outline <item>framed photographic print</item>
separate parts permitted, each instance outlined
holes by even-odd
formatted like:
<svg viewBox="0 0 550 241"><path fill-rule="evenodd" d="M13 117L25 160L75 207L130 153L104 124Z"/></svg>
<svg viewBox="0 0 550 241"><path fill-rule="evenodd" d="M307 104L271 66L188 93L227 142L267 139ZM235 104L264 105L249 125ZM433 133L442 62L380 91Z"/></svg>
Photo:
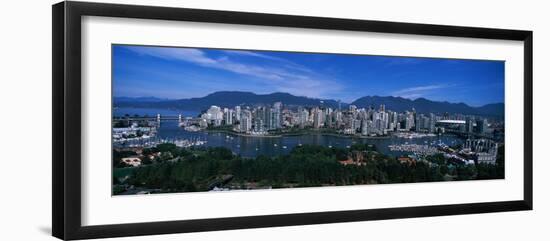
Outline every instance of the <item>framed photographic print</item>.
<svg viewBox="0 0 550 241"><path fill-rule="evenodd" d="M527 31L329 18L65 1L53 6L53 235L62 239L78 239L327 223L525 210L532 210L532 31Z"/></svg>

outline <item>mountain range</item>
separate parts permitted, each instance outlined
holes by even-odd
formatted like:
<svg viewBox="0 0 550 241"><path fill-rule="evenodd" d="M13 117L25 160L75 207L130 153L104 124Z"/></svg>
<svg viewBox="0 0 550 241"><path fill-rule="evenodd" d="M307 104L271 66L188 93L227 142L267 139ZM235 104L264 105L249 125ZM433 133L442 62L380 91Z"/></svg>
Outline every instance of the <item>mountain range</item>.
<svg viewBox="0 0 550 241"><path fill-rule="evenodd" d="M251 92L231 91L219 91L200 98L193 98L172 100L162 99L154 97L114 97L114 106L121 107L152 108L164 108L201 111L206 109L213 105L224 107L233 107L237 105L269 105L279 101L285 105L294 106L322 106L334 108L338 108L339 104L337 100L329 99L322 99L297 96L286 93L277 92L269 94L256 94ZM423 98L413 100L400 97L386 96L364 96L350 103L340 103L341 108L346 108L350 105L354 105L360 108L365 108L372 107L377 109L383 103L386 109L399 112L415 109L418 113L457 113L469 115L479 115L500 117L504 116L504 103L498 103L483 105L485 106L475 107L462 103L452 103L444 101L434 101Z"/></svg>
<svg viewBox="0 0 550 241"><path fill-rule="evenodd" d="M154 102L169 101L170 99L157 98L157 97L150 96L148 97L116 97L114 98L115 102Z"/></svg>

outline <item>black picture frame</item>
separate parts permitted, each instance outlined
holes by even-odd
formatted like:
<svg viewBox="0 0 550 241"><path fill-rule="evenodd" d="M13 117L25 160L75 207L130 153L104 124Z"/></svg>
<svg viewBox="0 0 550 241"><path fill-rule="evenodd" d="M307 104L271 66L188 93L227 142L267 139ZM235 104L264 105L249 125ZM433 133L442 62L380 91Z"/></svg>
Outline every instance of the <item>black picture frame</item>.
<svg viewBox="0 0 550 241"><path fill-rule="evenodd" d="M81 2L69 2L59 2L52 6L53 39L52 44L53 113L52 138L53 147L52 186L52 235L64 240L191 232L269 227L389 219L480 213L527 210L532 210L533 199L532 186L532 75L533 33L528 31L406 23L268 14L175 8ZM411 207L290 214L155 222L136 223L92 226L82 226L81 221L81 88L81 20L82 16L95 16L183 21L305 28L439 36L524 41L524 176L524 190L523 199L496 202L472 203Z"/></svg>

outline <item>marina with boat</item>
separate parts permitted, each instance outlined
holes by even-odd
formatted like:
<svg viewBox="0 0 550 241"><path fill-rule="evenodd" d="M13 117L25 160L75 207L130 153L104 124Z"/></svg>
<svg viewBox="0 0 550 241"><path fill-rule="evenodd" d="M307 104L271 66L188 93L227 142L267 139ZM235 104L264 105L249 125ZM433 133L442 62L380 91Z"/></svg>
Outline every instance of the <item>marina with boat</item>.
<svg viewBox="0 0 550 241"><path fill-rule="evenodd" d="M221 146L229 149L235 154L247 157L254 157L261 154L268 155L277 155L288 154L295 146L310 145L322 145L330 148L334 147L347 148L357 143L374 144L382 153L393 156L398 156L410 153L431 153L441 143L451 146L462 144L463 139L451 134L444 134L440 135L425 133L399 132L384 138L355 138L338 135L325 135L324 133L267 138L250 135L241 135L220 131L207 131L192 125L182 126L178 118L163 120L162 116L157 123L156 114L149 114L156 123L149 123L151 127L150 132L140 137L124 138L114 138L118 131L113 131L113 147L117 148L132 147L152 147L158 144L171 143L181 147L214 147ZM188 115L196 115L195 112Z"/></svg>

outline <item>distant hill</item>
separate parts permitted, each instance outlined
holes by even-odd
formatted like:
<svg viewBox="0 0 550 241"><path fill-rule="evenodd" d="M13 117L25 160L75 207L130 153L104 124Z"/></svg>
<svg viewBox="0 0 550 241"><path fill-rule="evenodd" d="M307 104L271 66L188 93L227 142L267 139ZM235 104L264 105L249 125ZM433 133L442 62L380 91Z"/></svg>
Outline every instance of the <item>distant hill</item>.
<svg viewBox="0 0 550 241"><path fill-rule="evenodd" d="M479 107L473 107L463 103L451 103L447 102L433 101L423 98L412 100L400 97L396 97L388 96L384 97L376 96L365 96L354 101L351 104L361 108L367 108L370 106L377 109L381 104L385 105L386 109L399 112L410 110L413 108L420 113L442 113L446 112L451 113L457 113L469 115L503 116L504 116L504 103L500 103L490 104Z"/></svg>
<svg viewBox="0 0 550 241"><path fill-rule="evenodd" d="M222 107L233 107L237 105L257 105L262 104L267 105L271 105L276 102L283 102L284 105L309 106L319 106L321 105L336 108L338 104L336 100L327 100L297 96L286 93L277 92L269 94L255 94L251 92L229 91L222 91L218 92L215 92L204 97L165 101L145 102L133 102L125 101L119 102L115 101L115 104L119 107L168 108L174 108L184 110L203 110L215 105Z"/></svg>
<svg viewBox="0 0 550 241"><path fill-rule="evenodd" d="M501 116L503 117L505 113L505 108L504 103L495 103L493 104L488 104L477 108L477 110L481 113L490 113L493 115L497 116Z"/></svg>
<svg viewBox="0 0 550 241"><path fill-rule="evenodd" d="M117 107L165 108L175 109L200 111L208 108L213 105L224 107L233 107L237 105L269 105L279 101L285 105L298 106L322 106L334 108L338 108L338 101L329 99L322 99L296 96L286 93L277 92L269 94L255 94L251 92L231 91L220 91L198 98L194 98L174 100L165 100L153 97L130 98L124 97L115 98L114 102ZM497 116L504 116L504 103L489 104L479 107L475 107L469 106L463 103L454 103L433 101L423 98L412 100L400 97L384 96L364 96L350 103L360 108L366 108L371 107L378 109L381 104L385 105L386 109L399 112L415 109L418 113L456 113L476 115ZM341 108L346 108L350 104L345 103L341 103Z"/></svg>
<svg viewBox="0 0 550 241"><path fill-rule="evenodd" d="M132 103L133 102L154 102L167 101L170 99L165 99L154 97L114 97L113 100L115 103L128 102Z"/></svg>

